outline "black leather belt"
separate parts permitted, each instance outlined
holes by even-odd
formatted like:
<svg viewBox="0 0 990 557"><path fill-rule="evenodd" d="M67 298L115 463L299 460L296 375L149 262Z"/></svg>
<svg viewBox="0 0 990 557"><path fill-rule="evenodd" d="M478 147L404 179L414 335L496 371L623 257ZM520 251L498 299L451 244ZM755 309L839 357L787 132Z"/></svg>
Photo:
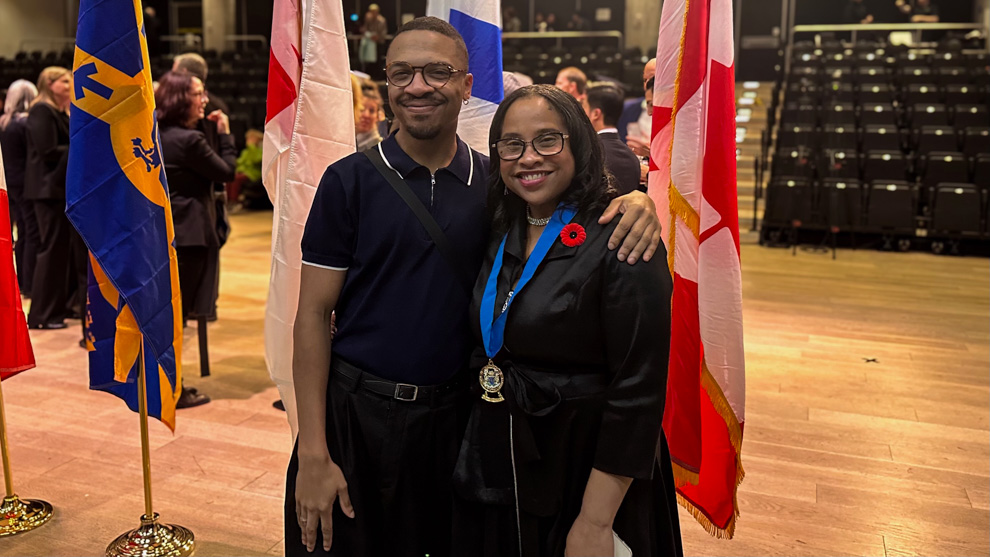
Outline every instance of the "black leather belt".
<svg viewBox="0 0 990 557"><path fill-rule="evenodd" d="M335 379L343 381L349 385L386 397L405 402L420 403L432 406L444 403L464 394L466 390L467 383L465 379L466 375L462 373L457 374L454 378L445 383L437 385L421 386L411 384L394 382L373 375L339 358L332 358L331 369L334 373Z"/></svg>

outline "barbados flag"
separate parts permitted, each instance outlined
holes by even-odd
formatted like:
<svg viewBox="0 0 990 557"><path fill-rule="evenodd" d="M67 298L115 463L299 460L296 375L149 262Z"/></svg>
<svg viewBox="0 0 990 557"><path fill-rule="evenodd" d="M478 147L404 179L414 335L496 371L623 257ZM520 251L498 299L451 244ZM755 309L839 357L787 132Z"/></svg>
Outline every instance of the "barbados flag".
<svg viewBox="0 0 990 557"><path fill-rule="evenodd" d="M181 303L172 216L154 111L155 103L140 0L81 0L73 72L74 95L70 123L70 148L66 186L67 214L91 251L87 308L88 343L90 363L90 388L110 392L122 398L133 411L138 409L137 364L143 347L147 383L148 413L174 430L175 404L181 389Z"/></svg>

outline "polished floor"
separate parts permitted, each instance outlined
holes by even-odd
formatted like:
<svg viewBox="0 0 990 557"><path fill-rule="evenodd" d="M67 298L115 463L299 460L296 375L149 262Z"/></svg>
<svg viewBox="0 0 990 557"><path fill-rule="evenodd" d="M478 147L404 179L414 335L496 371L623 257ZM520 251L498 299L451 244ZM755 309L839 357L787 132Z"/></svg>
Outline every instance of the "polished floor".
<svg viewBox="0 0 990 557"><path fill-rule="evenodd" d="M842 250L835 261L821 253L760 248L748 241L743 247L747 373L747 417L742 457L748 474L739 491L741 514L733 541L711 539L685 512L680 516L687 555L987 555L990 551L990 269L986 259ZM281 555L282 540L281 496L290 441L285 415L270 406L278 396L265 371L262 336L270 235L270 213L248 213L232 217L233 234L222 255L220 319L209 327L212 377L200 379L194 329L189 330L183 358L187 383L214 397L208 406L179 411L175 436L159 423L151 423L154 506L164 519L191 528L197 536L197 555ZM138 419L115 396L87 390L86 354L78 346L78 321L63 331L31 331L39 367L3 383L16 492L23 497L45 498L57 508L53 521L34 532L0 539L0 555L100 555L114 536L137 525L143 506Z"/></svg>

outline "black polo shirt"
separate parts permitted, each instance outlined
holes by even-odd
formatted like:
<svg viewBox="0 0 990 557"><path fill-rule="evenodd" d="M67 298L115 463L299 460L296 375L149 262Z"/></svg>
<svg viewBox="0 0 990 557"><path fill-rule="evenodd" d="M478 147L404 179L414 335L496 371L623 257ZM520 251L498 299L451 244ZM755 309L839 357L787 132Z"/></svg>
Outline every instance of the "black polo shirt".
<svg viewBox="0 0 990 557"><path fill-rule="evenodd" d="M377 376L399 382L426 385L442 383L464 368L474 342L468 322L469 297L458 275L439 252L421 223L363 153L355 153L328 167L318 188L302 239L302 263L348 271L336 309L337 332L332 347L333 354ZM443 229L457 255L475 275L483 260L489 231L485 208L488 158L472 150L458 138L458 150L450 165L434 174L408 157L392 135L378 145L387 164L409 185Z"/></svg>

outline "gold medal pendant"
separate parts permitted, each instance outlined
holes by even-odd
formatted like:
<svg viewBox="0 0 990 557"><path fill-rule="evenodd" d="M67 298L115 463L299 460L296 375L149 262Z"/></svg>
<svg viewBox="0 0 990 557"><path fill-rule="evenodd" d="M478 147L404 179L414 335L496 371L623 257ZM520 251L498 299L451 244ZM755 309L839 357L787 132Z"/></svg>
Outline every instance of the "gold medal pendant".
<svg viewBox="0 0 990 557"><path fill-rule="evenodd" d="M494 364L490 358L489 363L482 367L479 373L479 381L481 386L485 392L481 398L486 401L495 403L505 401L500 392L504 382L504 375L501 369Z"/></svg>

